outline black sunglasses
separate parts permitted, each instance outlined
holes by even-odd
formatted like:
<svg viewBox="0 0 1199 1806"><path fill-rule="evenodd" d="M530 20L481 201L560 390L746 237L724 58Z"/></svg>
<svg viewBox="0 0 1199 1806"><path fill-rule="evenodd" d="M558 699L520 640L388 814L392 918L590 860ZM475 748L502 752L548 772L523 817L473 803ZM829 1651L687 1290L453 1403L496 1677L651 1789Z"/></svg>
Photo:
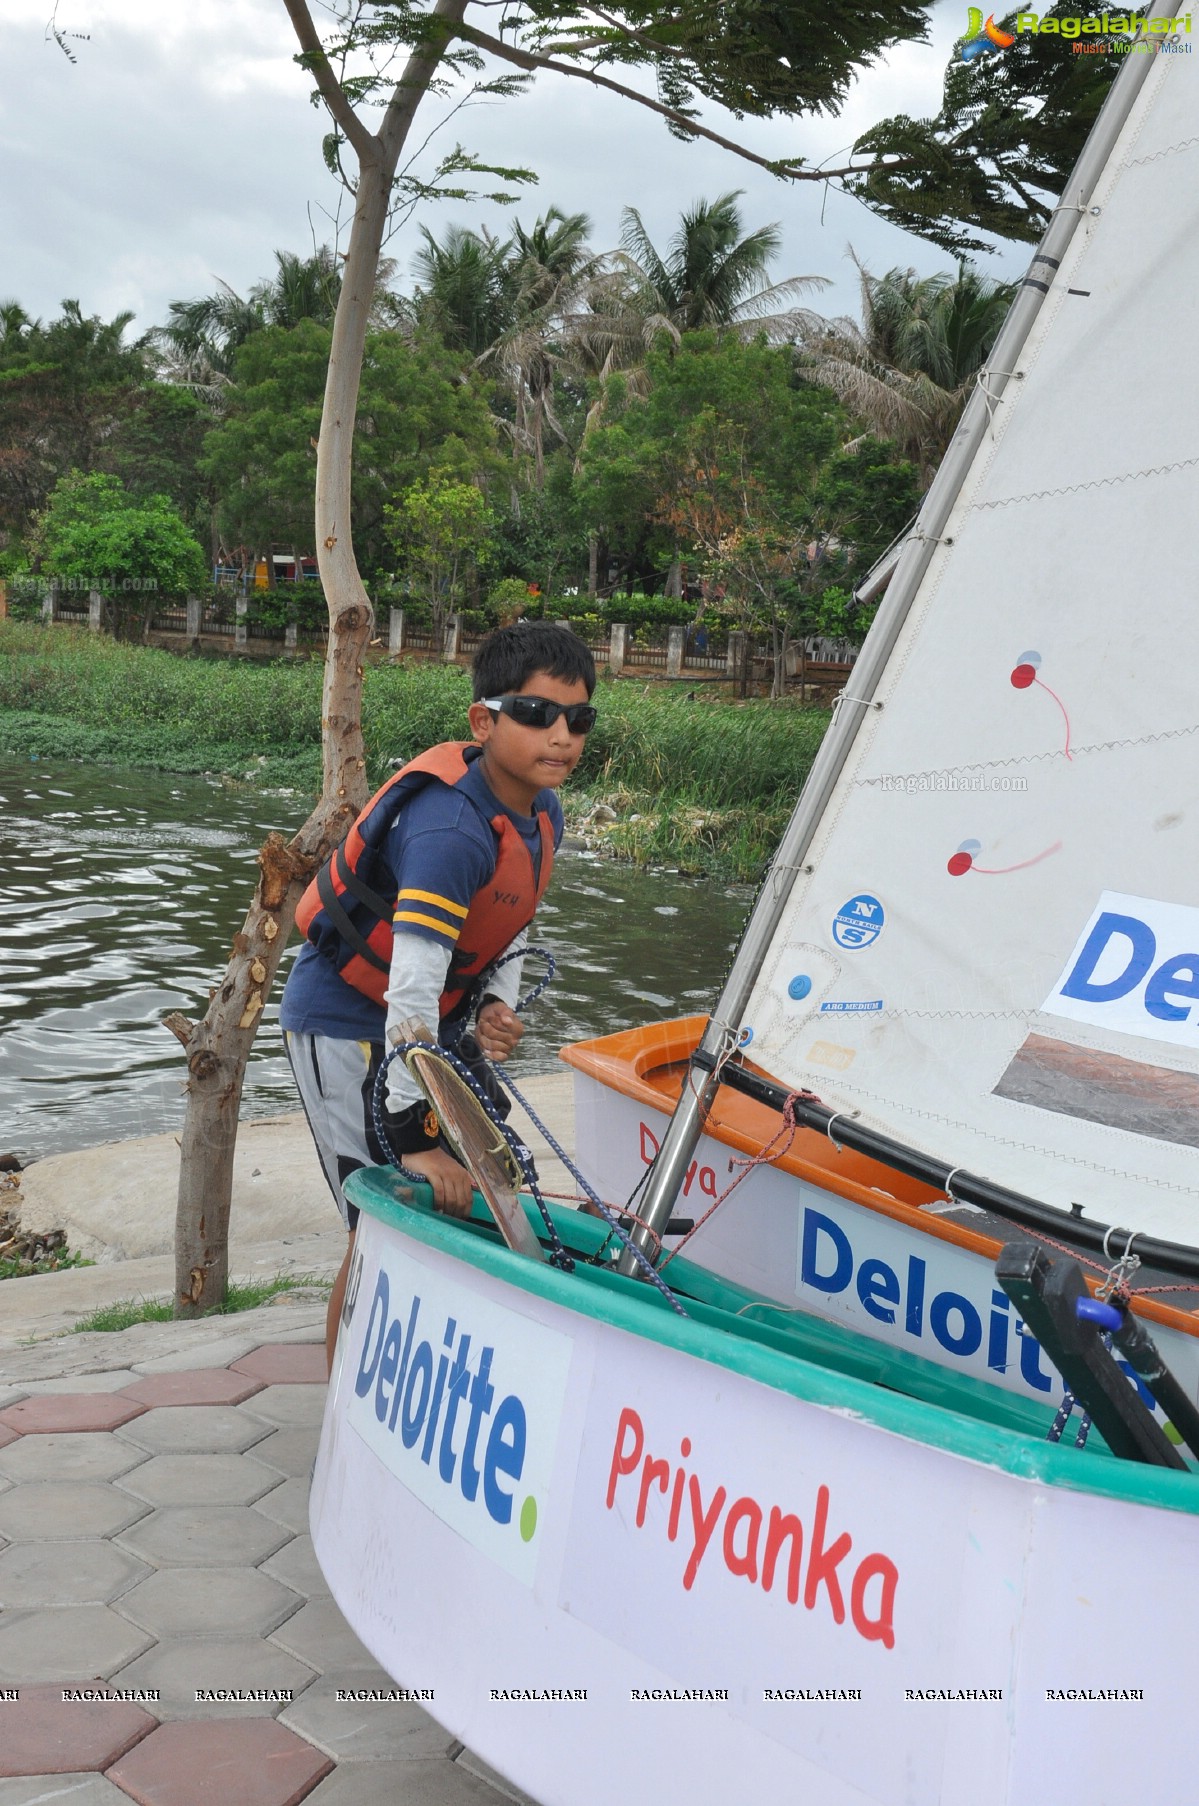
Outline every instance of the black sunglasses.
<svg viewBox="0 0 1199 1806"><path fill-rule="evenodd" d="M552 726L560 716L565 716L568 729L572 734L587 735L596 724L598 712L594 705L579 703L566 705L535 695L516 694L485 700L483 705L490 710L508 715L520 725L544 730Z"/></svg>

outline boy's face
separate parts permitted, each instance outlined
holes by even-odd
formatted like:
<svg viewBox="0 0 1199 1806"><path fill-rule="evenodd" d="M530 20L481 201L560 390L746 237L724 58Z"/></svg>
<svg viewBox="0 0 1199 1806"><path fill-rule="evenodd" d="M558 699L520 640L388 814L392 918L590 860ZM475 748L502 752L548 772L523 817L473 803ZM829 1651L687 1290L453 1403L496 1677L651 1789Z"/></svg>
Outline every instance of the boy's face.
<svg viewBox="0 0 1199 1806"><path fill-rule="evenodd" d="M560 715L547 729L522 725L506 714L494 712L479 702L472 705L467 716L475 739L484 746L483 773L497 799L520 814L529 814L540 790L558 788L575 769L584 747L586 736L570 732L565 715ZM561 704L588 704L587 686L580 680L568 681L537 671L515 694L537 696Z"/></svg>

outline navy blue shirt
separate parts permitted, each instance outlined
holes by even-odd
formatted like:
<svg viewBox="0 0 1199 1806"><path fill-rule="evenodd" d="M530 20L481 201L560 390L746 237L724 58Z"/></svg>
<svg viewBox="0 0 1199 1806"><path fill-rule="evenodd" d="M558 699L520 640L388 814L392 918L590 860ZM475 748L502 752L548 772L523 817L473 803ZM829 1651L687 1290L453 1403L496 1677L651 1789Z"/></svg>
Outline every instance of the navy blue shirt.
<svg viewBox="0 0 1199 1806"><path fill-rule="evenodd" d="M434 941L452 953L473 896L493 876L498 856L498 837L489 822L502 814L513 823L532 854L535 874L540 871L541 841L536 811L548 814L555 850L561 842L564 821L560 802L554 790L542 790L535 800L535 814L523 817L498 801L483 777L479 763L482 747L467 747L468 773L452 788L433 778L405 801L381 847L381 862L395 884L397 896L393 925L396 935L411 935ZM280 1022L284 1030L355 1040L382 1042L386 1010L340 977L334 965L305 940L292 967L281 1001Z"/></svg>

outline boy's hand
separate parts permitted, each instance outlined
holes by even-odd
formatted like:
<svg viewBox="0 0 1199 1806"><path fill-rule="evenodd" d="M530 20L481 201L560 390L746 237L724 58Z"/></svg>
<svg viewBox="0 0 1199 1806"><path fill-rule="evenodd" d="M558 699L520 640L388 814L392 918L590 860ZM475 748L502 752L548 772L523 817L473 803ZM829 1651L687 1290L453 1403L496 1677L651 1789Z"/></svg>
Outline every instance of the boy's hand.
<svg viewBox="0 0 1199 1806"><path fill-rule="evenodd" d="M470 1176L464 1167L451 1155L442 1148L434 1148L426 1152L402 1156L405 1167L424 1176L431 1185L435 1207L447 1214L464 1218L470 1214L473 1188Z"/></svg>
<svg viewBox="0 0 1199 1806"><path fill-rule="evenodd" d="M481 1008L477 1014L474 1035L483 1054L493 1060L502 1061L513 1051L524 1033L524 1028L520 1019L507 1005L493 998Z"/></svg>

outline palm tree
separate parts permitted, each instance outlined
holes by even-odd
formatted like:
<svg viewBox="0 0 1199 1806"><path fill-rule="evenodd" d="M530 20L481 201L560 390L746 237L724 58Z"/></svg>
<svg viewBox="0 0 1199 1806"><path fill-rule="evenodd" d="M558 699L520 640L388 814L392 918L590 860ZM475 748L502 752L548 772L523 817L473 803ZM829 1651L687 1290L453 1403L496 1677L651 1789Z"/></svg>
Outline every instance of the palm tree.
<svg viewBox="0 0 1199 1806"><path fill-rule="evenodd" d="M780 302L789 302L812 286L823 286L825 278L795 277L773 284L767 281L768 268L782 245L778 224L762 226L742 237L742 218L737 203L743 191L732 191L711 202L700 200L684 213L663 257L655 248L635 207L622 211L622 266L644 313L658 316L677 332L705 328L733 327L784 335L791 329L792 313L778 311Z"/></svg>
<svg viewBox="0 0 1199 1806"><path fill-rule="evenodd" d="M918 465L924 487L932 480L973 386L993 346L1015 291L1014 285L998 284L963 262L956 273L918 278L914 271L895 268L877 277L858 262L861 283L862 325L845 318L828 321L810 315L802 322L801 337L804 349L801 371L808 379L830 389L879 437L894 440L902 454Z"/></svg>
<svg viewBox="0 0 1199 1806"><path fill-rule="evenodd" d="M490 349L508 326L513 315L509 265L510 241L498 241L485 229L478 233L460 226L451 226L440 243L426 227L421 228L425 247L416 254L415 267L420 283L412 302L417 322L433 327L451 348L477 358Z"/></svg>
<svg viewBox="0 0 1199 1806"><path fill-rule="evenodd" d="M545 436L547 425L561 444L567 437L552 405L555 376L571 359L569 321L598 276L600 262L586 244L591 222L585 213L566 215L553 206L527 231L517 222L510 245L506 273L511 309L509 324L479 361L497 365L514 395L515 413L511 428L516 449L533 453L535 487L544 485Z"/></svg>

